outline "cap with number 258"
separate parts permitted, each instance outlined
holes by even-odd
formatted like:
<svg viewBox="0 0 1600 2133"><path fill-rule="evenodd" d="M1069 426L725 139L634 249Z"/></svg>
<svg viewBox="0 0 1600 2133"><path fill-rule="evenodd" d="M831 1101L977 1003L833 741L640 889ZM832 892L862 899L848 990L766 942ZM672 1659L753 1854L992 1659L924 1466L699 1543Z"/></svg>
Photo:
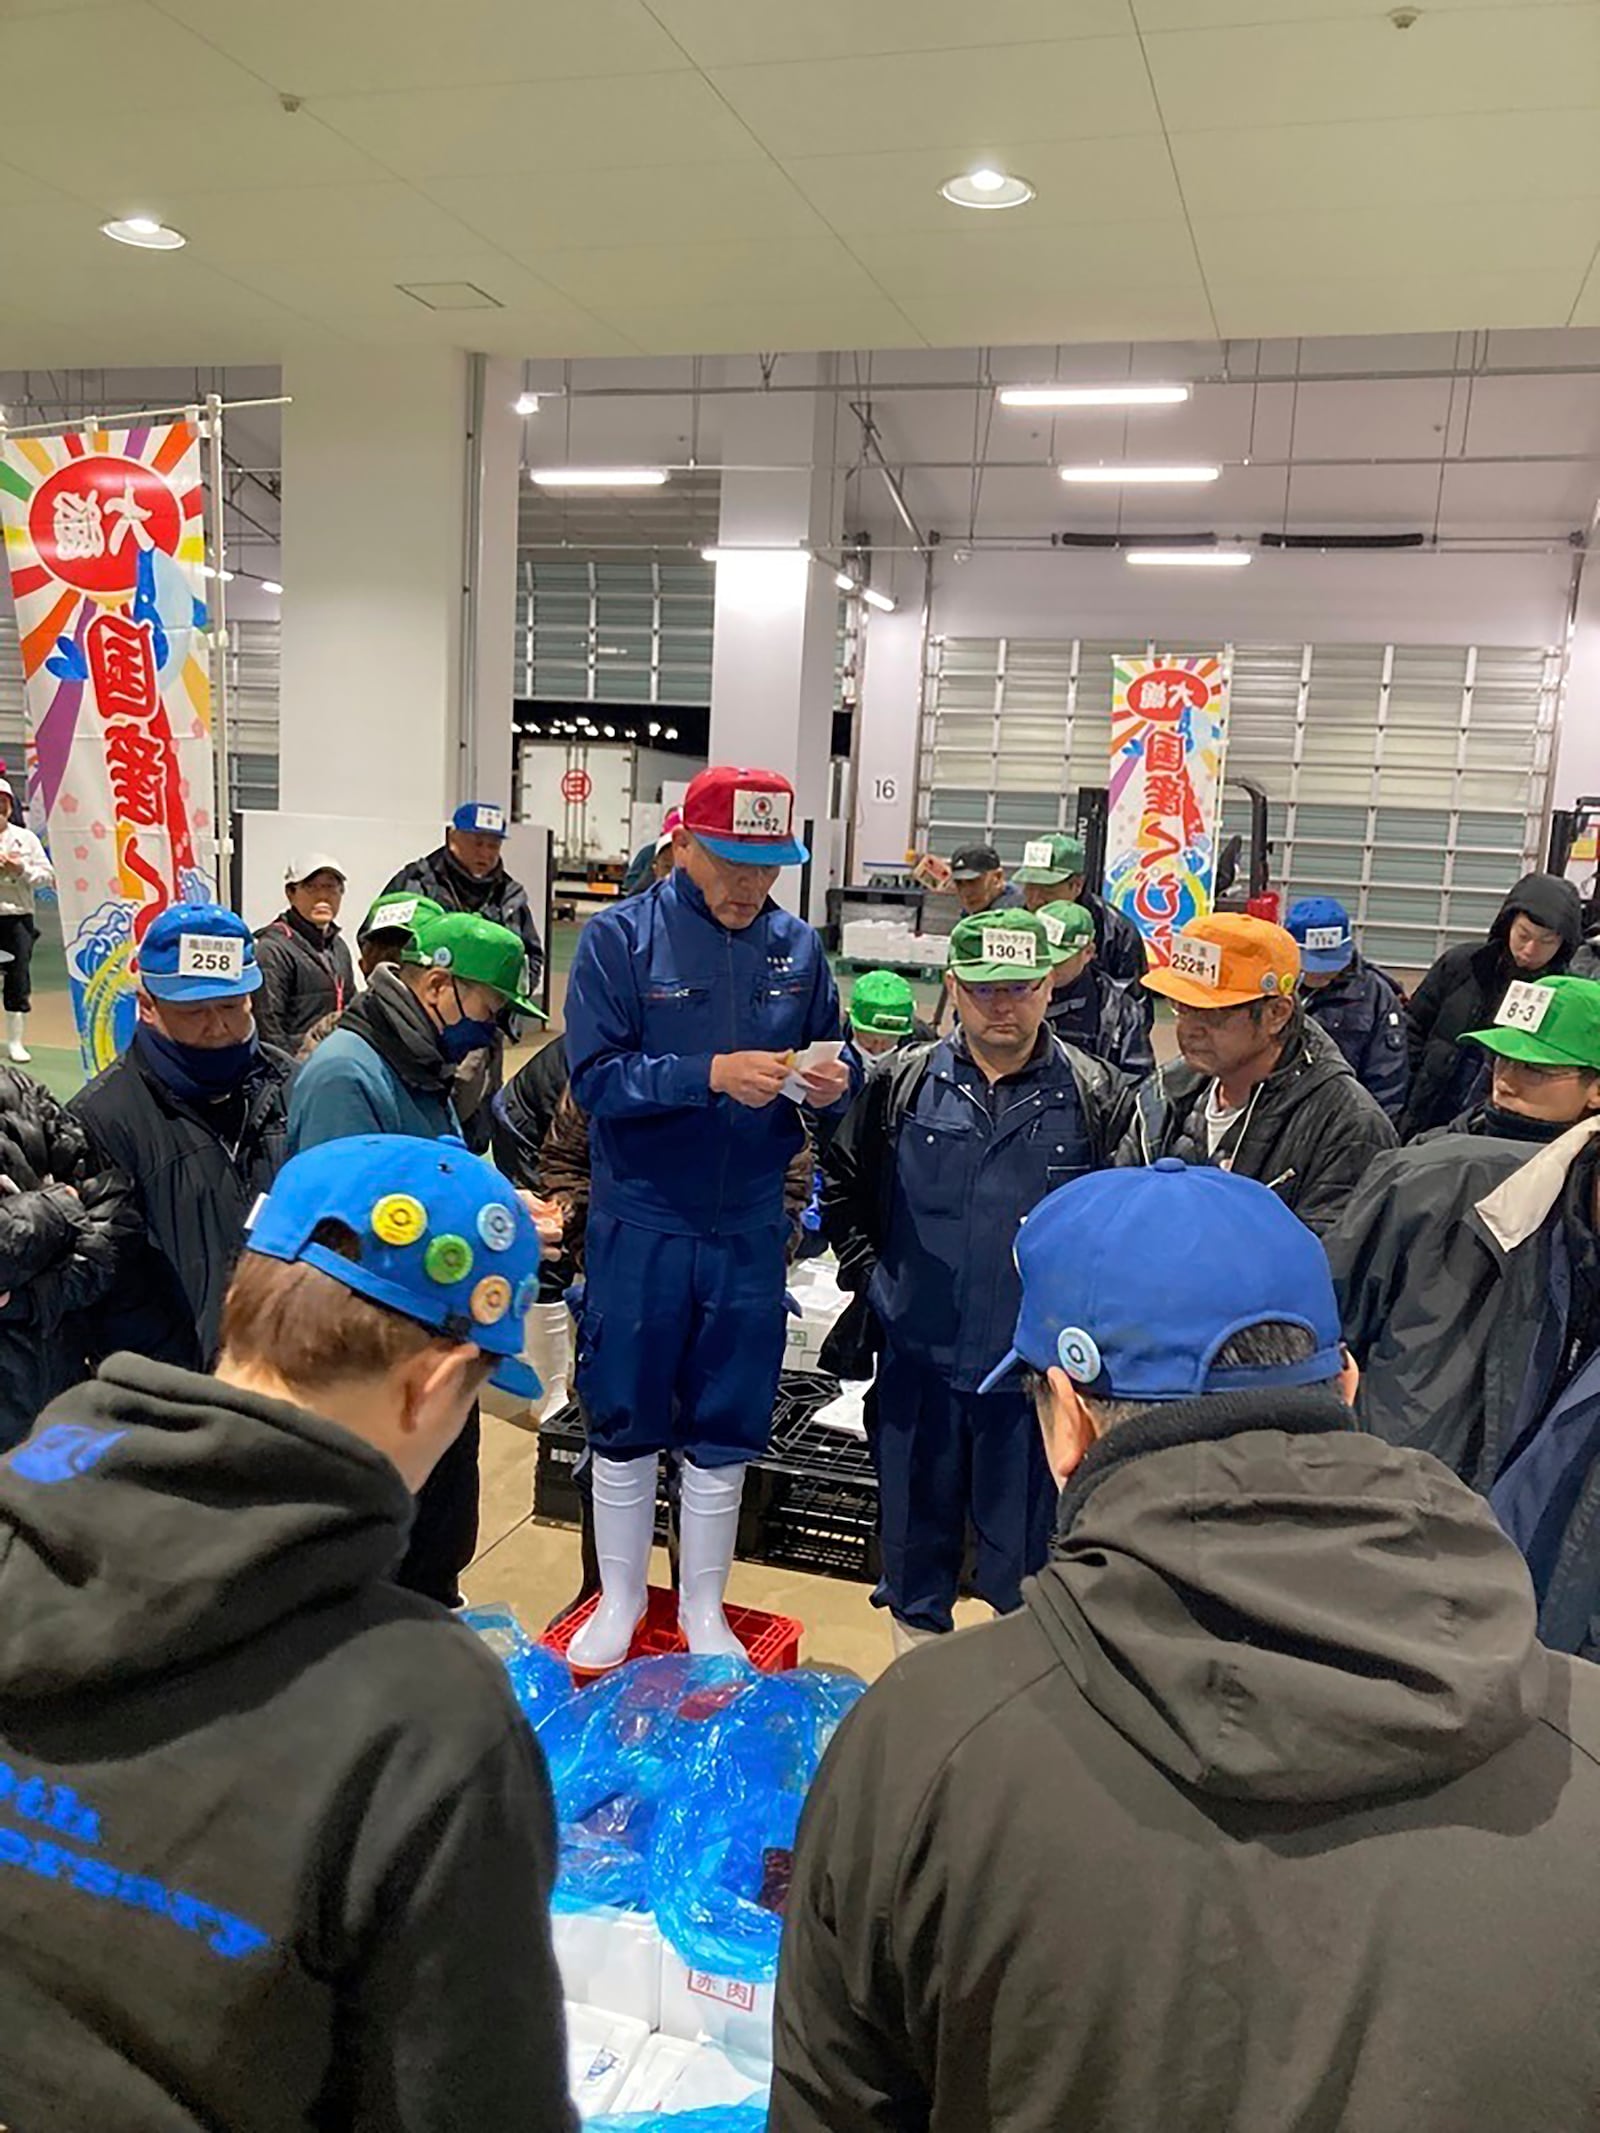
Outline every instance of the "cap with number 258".
<svg viewBox="0 0 1600 2133"><path fill-rule="evenodd" d="M247 996L260 989L262 979L250 930L237 914L217 904L179 904L168 907L150 926L139 949L137 971L139 983L152 997L173 1003L195 1005Z"/></svg>

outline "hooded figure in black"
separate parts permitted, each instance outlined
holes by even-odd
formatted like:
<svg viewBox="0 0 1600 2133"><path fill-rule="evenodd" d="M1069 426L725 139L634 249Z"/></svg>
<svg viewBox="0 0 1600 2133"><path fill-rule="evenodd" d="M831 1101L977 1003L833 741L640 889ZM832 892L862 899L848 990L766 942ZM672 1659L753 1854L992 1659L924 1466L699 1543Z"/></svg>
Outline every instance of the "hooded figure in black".
<svg viewBox="0 0 1600 2133"><path fill-rule="evenodd" d="M1412 1079L1407 1109L1399 1130L1403 1140L1448 1123L1473 1107L1487 1078L1481 1055L1457 1042L1464 1033L1491 1026L1510 983L1565 973L1582 939L1582 906L1575 886L1559 876L1539 873L1523 877L1509 894L1484 943L1453 946L1438 958L1412 995L1407 1006L1407 1040Z"/></svg>

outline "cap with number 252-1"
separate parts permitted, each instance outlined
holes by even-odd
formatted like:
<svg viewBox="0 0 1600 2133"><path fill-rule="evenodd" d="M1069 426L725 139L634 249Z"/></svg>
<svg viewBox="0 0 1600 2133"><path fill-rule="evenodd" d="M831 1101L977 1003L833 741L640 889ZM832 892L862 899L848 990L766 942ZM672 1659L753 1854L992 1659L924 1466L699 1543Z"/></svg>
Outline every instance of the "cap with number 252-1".
<svg viewBox="0 0 1600 2133"><path fill-rule="evenodd" d="M1172 940L1169 964L1150 971L1141 979L1145 987L1182 1005L1203 1009L1239 1007L1262 999L1293 995L1301 972L1299 947L1286 929L1269 921L1229 913L1193 919Z"/></svg>
<svg viewBox="0 0 1600 2133"><path fill-rule="evenodd" d="M1461 1040L1515 1061L1544 1067L1600 1069L1600 982L1565 975L1511 983L1496 1015L1494 1028L1467 1033Z"/></svg>
<svg viewBox="0 0 1600 2133"><path fill-rule="evenodd" d="M259 990L262 979L250 930L237 914L217 904L176 904L159 915L150 926L139 948L137 974L141 987L154 998L178 1004L196 1005L247 996Z"/></svg>

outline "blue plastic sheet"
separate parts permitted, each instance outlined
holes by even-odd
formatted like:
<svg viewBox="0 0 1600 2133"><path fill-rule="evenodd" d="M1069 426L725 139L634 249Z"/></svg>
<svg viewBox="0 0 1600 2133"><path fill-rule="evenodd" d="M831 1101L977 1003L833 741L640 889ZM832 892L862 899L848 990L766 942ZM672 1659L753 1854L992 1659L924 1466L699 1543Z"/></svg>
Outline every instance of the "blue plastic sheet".
<svg viewBox="0 0 1600 2133"><path fill-rule="evenodd" d="M759 1984L775 1978L791 1860L802 1807L824 1751L843 1716L865 1690L856 1678L809 1669L759 1679L681 1745L687 1752L677 1781L663 1799L651 1829L648 1898L665 1939L690 1967Z"/></svg>
<svg viewBox="0 0 1600 2133"><path fill-rule="evenodd" d="M537 1731L558 1707L571 1700L575 1692L571 1674L565 1662L539 1644L527 1631L510 1607L488 1606L465 1610L459 1619L488 1645L505 1667L517 1704Z"/></svg>
<svg viewBox="0 0 1600 2133"><path fill-rule="evenodd" d="M562 1863L552 1902L557 1910L580 1910L602 1905L641 1909L649 1907L649 1850L660 1801L683 1786L699 1737L763 1679L744 1660L675 1655L629 1663L579 1691L552 1711L539 1730L555 1793Z"/></svg>
<svg viewBox="0 0 1600 2133"><path fill-rule="evenodd" d="M587 2121L586 2133L766 2133L769 2106L765 2100L752 2100L738 2105L713 2106L677 2113L652 2113L603 2116Z"/></svg>

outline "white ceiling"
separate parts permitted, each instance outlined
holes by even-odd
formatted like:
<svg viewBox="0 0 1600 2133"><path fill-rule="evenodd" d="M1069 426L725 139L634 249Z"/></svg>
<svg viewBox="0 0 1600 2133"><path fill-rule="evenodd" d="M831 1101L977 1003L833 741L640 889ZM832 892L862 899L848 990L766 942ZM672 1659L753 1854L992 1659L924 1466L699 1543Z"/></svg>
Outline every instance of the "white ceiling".
<svg viewBox="0 0 1600 2133"><path fill-rule="evenodd" d="M1378 0L451 0L0 0L0 71L9 95L0 151L0 367L272 361L306 343L457 344L515 356L1221 338L1600 324L1600 3L1582 0L1425 0L1414 28L1397 31ZM1032 178L1039 198L1011 215L973 215L937 198L939 180L985 159ZM157 213L190 237L179 255L120 251L97 234L106 217ZM398 283L473 282L500 308L435 314L399 292Z"/></svg>

